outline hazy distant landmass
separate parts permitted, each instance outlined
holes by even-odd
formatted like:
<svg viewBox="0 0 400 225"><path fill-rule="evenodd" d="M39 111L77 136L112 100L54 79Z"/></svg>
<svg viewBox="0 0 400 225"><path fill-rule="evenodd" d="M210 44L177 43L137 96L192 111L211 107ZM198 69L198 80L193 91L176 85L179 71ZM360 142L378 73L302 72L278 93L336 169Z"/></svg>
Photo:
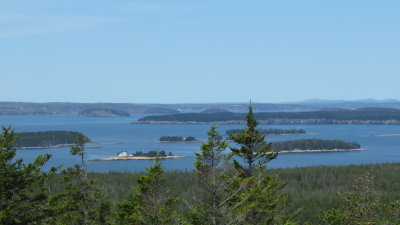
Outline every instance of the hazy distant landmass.
<svg viewBox="0 0 400 225"><path fill-rule="evenodd" d="M26 132L16 133L20 136L15 144L16 147L21 148L40 148L55 147L59 147L66 146L74 144L75 141L78 135L82 134L78 132L68 131L41 131L39 132ZM89 143L91 141L88 139Z"/></svg>
<svg viewBox="0 0 400 225"><path fill-rule="evenodd" d="M82 111L78 113L79 116L98 117L126 117L130 116L130 113L124 110L106 109L98 108L94 108L96 109L87 109Z"/></svg>
<svg viewBox="0 0 400 225"><path fill-rule="evenodd" d="M126 111L130 114L174 114L182 112L224 113L232 112L241 113L246 112L250 103L196 103L174 104L144 104L122 103L77 103L59 102L41 103L19 102L0 102L0 115L37 115L60 114L73 114L75 115L84 110L96 108L103 108ZM340 100L325 100L314 99L299 102L279 103L259 103L255 102L252 104L255 112L262 112L271 111L275 112L282 111L313 111L322 110L326 111L341 110L353 110L359 108L381 107L388 108L395 108L400 109L400 101L392 99L384 100L376 100L372 99L348 101Z"/></svg>
<svg viewBox="0 0 400 225"><path fill-rule="evenodd" d="M255 117L261 124L400 124L400 109L384 108L361 108L354 110L344 110L322 111L290 112L265 112L255 113ZM144 117L138 120L137 123L215 123L238 124L245 124L246 113L180 113L182 114L177 114L153 116Z"/></svg>
<svg viewBox="0 0 400 225"><path fill-rule="evenodd" d="M146 114L160 114L179 113L180 111L174 108L167 105L162 107L157 105L151 104L141 104L119 103L65 103L61 102L43 103L15 102L0 102L0 115L40 115L63 114L71 114L76 115L85 110L92 109L109 109L128 112L126 113L131 114L137 114L141 113Z"/></svg>

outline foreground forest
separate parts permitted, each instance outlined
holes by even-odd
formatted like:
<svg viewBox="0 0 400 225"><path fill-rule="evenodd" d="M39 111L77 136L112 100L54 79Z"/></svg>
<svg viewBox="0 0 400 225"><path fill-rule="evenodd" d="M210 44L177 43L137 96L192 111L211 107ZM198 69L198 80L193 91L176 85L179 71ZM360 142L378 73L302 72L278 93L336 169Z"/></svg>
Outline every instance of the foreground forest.
<svg viewBox="0 0 400 225"><path fill-rule="evenodd" d="M229 143L221 139L216 126L212 126L208 133L208 141L202 144L196 155L195 169L191 171L177 171L165 172L159 159L143 173L88 173L88 163L86 159L85 144L88 140L79 134L70 153L81 158L81 163L63 170L59 167L54 167L48 171L41 170L51 156L46 154L37 157L34 162L26 164L21 160L15 160L16 150L14 144L17 139L16 134L9 128L4 128L0 138L0 224L151 224L284 224L288 225L299 224L400 224L400 178L400 164L388 164L334 167L327 166L285 169L267 169L268 162L277 158L277 153L271 151L271 143L267 143L257 128L251 106L247 115L247 127L240 133L230 135L230 139L236 143L235 147L229 147L230 154L225 153Z"/></svg>

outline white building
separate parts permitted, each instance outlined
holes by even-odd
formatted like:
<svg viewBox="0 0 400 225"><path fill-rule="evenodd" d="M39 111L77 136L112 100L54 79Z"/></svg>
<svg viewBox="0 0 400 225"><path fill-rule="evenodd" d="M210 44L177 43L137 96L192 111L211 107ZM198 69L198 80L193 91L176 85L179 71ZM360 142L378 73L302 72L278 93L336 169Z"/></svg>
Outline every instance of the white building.
<svg viewBox="0 0 400 225"><path fill-rule="evenodd" d="M128 157L129 156L128 152L124 151L120 153L119 152L118 157Z"/></svg>

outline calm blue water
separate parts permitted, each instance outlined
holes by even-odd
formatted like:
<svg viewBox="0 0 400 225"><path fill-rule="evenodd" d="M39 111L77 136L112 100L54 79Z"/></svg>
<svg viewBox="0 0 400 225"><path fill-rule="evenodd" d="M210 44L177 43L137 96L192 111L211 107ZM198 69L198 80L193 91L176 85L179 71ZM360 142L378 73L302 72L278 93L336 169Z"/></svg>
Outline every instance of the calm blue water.
<svg viewBox="0 0 400 225"><path fill-rule="evenodd" d="M0 116L0 126L12 126L17 132L26 131L65 130L82 132L95 142L119 142L123 144L98 144L99 148L86 148L88 155L88 159L94 159L114 156L119 152L125 150L129 152L154 150L158 149L178 155L192 156L191 158L163 160L164 167L168 170L193 170L193 152L199 151L200 143L159 143L153 142L162 136L193 136L201 140L207 140L206 133L211 126L206 124L190 125L164 124L129 124L146 115L134 115L130 117L113 118L101 117L81 117L70 115L47 115L45 116ZM368 151L354 152L319 153L285 154L279 155L277 159L269 163L269 167L277 168L319 165L337 165L394 162L400 162L400 136L375 136L383 134L400 134L400 125L260 125L259 128L291 128L304 129L313 135L294 135L268 136L267 141L276 141L309 138L336 139L359 142ZM17 157L22 158L28 162L32 161L37 155L50 152L53 156L46 167L64 164L63 165L69 166L79 162L77 157L70 155L68 147L63 148L57 148L21 150L17 150ZM89 167L90 171L104 172L113 171L139 171L152 165L152 160L134 160L132 161L90 162ZM242 125L220 125L218 130L223 134L227 129L242 128Z"/></svg>

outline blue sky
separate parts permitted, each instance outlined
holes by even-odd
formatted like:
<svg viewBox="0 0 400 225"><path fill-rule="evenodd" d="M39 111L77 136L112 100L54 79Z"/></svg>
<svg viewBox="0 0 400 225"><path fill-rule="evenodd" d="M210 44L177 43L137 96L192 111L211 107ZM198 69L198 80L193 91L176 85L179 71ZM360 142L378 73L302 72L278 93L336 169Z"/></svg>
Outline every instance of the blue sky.
<svg viewBox="0 0 400 225"><path fill-rule="evenodd" d="M159 103L246 102L250 99L257 102L271 102L294 101L313 98L328 99L400 98L400 12L400 1L353 0L315 1L282 0L278 1L172 0L157 1L147 0L138 1L132 0L0 0L0 67L1 89L0 101L23 101L46 102L50 101Z"/></svg>

